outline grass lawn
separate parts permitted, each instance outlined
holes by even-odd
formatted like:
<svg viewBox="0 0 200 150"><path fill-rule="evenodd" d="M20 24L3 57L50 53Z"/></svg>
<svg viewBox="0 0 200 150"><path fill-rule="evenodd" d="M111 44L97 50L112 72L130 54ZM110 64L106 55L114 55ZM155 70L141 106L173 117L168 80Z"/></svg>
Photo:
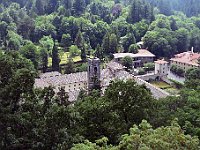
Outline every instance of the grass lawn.
<svg viewBox="0 0 200 150"><path fill-rule="evenodd" d="M180 91L167 83L162 81L154 81L149 83L151 83L151 84L166 91L167 92L173 95L177 95L179 92Z"/></svg>
<svg viewBox="0 0 200 150"><path fill-rule="evenodd" d="M69 52L64 52L60 53L60 55L61 60L60 64L64 64L67 63L68 58L69 56ZM79 56L75 56L77 57L73 57L73 60L74 62L81 61L81 57ZM48 66L50 67L52 64L52 59L50 56L48 59Z"/></svg>
<svg viewBox="0 0 200 150"><path fill-rule="evenodd" d="M173 95L178 95L179 94L179 90L173 87L165 89L165 91Z"/></svg>
<svg viewBox="0 0 200 150"><path fill-rule="evenodd" d="M161 81L154 81L152 82L151 83L151 84L162 89L173 87L165 82Z"/></svg>

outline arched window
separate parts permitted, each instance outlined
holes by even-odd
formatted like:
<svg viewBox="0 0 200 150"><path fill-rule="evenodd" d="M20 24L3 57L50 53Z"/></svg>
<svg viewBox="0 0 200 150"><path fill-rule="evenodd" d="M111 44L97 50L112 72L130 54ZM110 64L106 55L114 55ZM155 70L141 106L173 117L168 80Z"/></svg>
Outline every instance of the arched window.
<svg viewBox="0 0 200 150"><path fill-rule="evenodd" d="M94 73L96 76L97 72L97 67L94 67Z"/></svg>

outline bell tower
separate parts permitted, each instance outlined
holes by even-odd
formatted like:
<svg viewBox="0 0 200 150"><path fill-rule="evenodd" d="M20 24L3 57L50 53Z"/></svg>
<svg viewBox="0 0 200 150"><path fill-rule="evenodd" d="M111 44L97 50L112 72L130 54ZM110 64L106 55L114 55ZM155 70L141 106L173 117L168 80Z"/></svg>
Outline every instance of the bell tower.
<svg viewBox="0 0 200 150"><path fill-rule="evenodd" d="M100 59L98 58L92 58L94 59L89 58L88 61L88 72L87 70L88 76L88 90L90 91L94 89L98 90L99 88L100 90Z"/></svg>

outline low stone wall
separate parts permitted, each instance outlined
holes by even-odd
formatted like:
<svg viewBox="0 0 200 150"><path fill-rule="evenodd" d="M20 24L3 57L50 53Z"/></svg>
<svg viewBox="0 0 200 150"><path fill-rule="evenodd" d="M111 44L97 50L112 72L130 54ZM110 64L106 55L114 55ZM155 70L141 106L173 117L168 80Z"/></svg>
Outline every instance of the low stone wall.
<svg viewBox="0 0 200 150"><path fill-rule="evenodd" d="M171 85L173 85L173 82L171 81L166 77L161 77L161 80Z"/></svg>
<svg viewBox="0 0 200 150"><path fill-rule="evenodd" d="M137 84L142 85L144 84L148 89L150 89L151 92L154 98L158 99L168 97L166 96L170 96L170 94L163 90L145 81L144 80L137 77L134 77L134 81L135 80Z"/></svg>
<svg viewBox="0 0 200 150"><path fill-rule="evenodd" d="M151 74L140 75L136 76L136 77L146 81L153 80L154 80L158 77L160 76L154 73L149 73Z"/></svg>

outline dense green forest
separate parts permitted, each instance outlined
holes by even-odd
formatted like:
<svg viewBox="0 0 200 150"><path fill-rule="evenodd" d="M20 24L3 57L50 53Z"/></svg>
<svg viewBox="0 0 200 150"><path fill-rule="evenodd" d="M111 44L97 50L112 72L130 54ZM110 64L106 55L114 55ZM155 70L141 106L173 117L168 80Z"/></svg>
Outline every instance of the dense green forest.
<svg viewBox="0 0 200 150"><path fill-rule="evenodd" d="M108 88L104 96L100 96L98 91L94 91L88 95L82 90L77 101L72 103L68 101L68 94L61 88L59 92L55 93L52 87L42 89L34 89L34 81L38 74L38 68L43 72L50 71L60 71L60 65L65 65L64 72L68 73L85 70L87 67L85 62L88 56L100 58L102 62L112 57L113 52L128 52L135 53L139 47L136 42L144 41L144 46L159 58L164 57L168 59L177 53L188 50L194 47L194 51L200 52L200 3L196 0L77 0L0 0L0 125L0 150L64 150L68 149L77 150L118 150L171 149L182 149L195 150L200 149L199 139L200 135L200 68L191 70L186 73L186 82L179 96L156 100L152 96L149 90L144 86L137 85L134 81L113 81ZM81 66L75 66L74 62L81 62Z"/></svg>
<svg viewBox="0 0 200 150"><path fill-rule="evenodd" d="M87 55L97 56L102 59L111 54L118 52L134 52L137 47L136 42L143 41L145 49L146 47L158 57L163 57L170 58L176 53L188 50L193 46L195 51L199 53L200 45L200 20L198 16L200 7L198 2L194 1L175 0L171 1L167 0L135 0L131 1L125 0L110 0L108 1L94 0L21 0L2 0L0 7L0 48L6 51L14 50L18 51L27 58L32 60L36 68L40 68L45 72L48 67L52 66L54 71L59 69L58 64L66 64L67 58L65 57L61 58L65 52L69 57L73 57L75 61L86 60Z"/></svg>

